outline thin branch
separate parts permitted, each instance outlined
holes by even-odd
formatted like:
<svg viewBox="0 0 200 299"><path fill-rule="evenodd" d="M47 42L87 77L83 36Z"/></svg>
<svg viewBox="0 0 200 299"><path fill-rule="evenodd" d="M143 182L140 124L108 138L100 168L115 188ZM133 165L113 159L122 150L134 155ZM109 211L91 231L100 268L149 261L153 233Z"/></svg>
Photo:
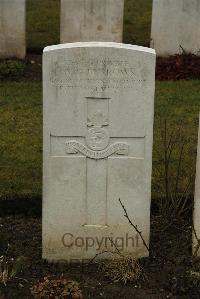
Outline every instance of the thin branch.
<svg viewBox="0 0 200 299"><path fill-rule="evenodd" d="M174 136L173 135L173 131L170 136L169 141L167 147L167 153L168 151L171 147L171 144Z"/></svg>
<svg viewBox="0 0 200 299"><path fill-rule="evenodd" d="M116 250L116 252L114 252L107 250L101 252L96 254L89 262L88 264L91 264L98 256L103 254L106 253L117 254L123 257L124 257L123 255L117 247L116 245L110 237L107 239L109 239L112 245L114 245L114 246Z"/></svg>
<svg viewBox="0 0 200 299"><path fill-rule="evenodd" d="M121 201L120 197L119 200L119 201L124 211L125 215L124 215L127 219L129 223L136 231L139 235L142 240L142 241L144 245L148 251L149 252L150 252L149 248L147 244L142 235L142 232L138 230L140 229L138 229L136 224L135 226L130 219L128 215L125 207Z"/></svg>
<svg viewBox="0 0 200 299"><path fill-rule="evenodd" d="M184 212L186 204L187 204L189 196L190 196L190 193L193 182L194 175L192 174L188 180L188 184L184 192L185 196L184 197L182 196L180 197L180 201L184 200L183 201L182 206L180 209L178 214L181 215L182 212Z"/></svg>
<svg viewBox="0 0 200 299"><path fill-rule="evenodd" d="M197 254L200 248L200 240L197 235L196 231L194 227L194 225L192 225L192 229L194 233L195 238L197 242L197 245L195 251L193 255L193 258L196 258L197 256Z"/></svg>
<svg viewBox="0 0 200 299"><path fill-rule="evenodd" d="M169 195L169 193L168 186L169 188L168 184L169 186L168 177L168 165L167 148L167 123L165 119L164 128L164 145L163 143L164 147L164 169L165 175L164 173L165 184L165 188L166 198L168 201Z"/></svg>
<svg viewBox="0 0 200 299"><path fill-rule="evenodd" d="M92 259L90 259L89 263L88 263L88 265L91 264L100 255L104 254L104 253L108 253L108 252L110 253L109 251L106 250L96 254ZM113 253L111 252L111 253Z"/></svg>
<svg viewBox="0 0 200 299"><path fill-rule="evenodd" d="M112 245L114 245L114 246L116 250L119 255L123 256L123 255L117 247L116 245L110 237L107 239L109 239Z"/></svg>
<svg viewBox="0 0 200 299"><path fill-rule="evenodd" d="M180 176L181 165L183 153L184 148L185 144L185 141L184 141L181 147L181 149L178 163L178 167L176 179L175 188L175 196L176 196L178 191L178 187Z"/></svg>

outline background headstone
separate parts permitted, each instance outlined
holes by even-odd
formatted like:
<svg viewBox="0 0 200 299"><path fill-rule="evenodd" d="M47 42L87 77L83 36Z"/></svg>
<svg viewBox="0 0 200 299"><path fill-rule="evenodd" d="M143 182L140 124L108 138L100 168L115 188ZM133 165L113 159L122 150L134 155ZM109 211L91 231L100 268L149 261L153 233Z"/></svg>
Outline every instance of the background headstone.
<svg viewBox="0 0 200 299"><path fill-rule="evenodd" d="M77 42L82 41L101 41L118 42L122 42L123 24L124 0L61 0L61 26L60 31L61 43Z"/></svg>
<svg viewBox="0 0 200 299"><path fill-rule="evenodd" d="M194 226L198 239L200 239L200 116L199 119L199 128L198 139L197 156L196 175L195 188L194 207ZM194 234L193 239L193 252L195 252L197 244L198 243L196 238ZM198 251L198 255L200 256L200 248Z"/></svg>
<svg viewBox="0 0 200 299"><path fill-rule="evenodd" d="M23 59L25 57L26 49L25 32L26 28L25 13L25 0L0 0L0 58L9 58L14 57Z"/></svg>
<svg viewBox="0 0 200 299"><path fill-rule="evenodd" d="M200 0L153 0L152 26L151 33L151 47L155 49L158 56L166 56L170 55L179 54L185 51L191 53L200 54Z"/></svg>
<svg viewBox="0 0 200 299"><path fill-rule="evenodd" d="M120 248L125 252L129 252L135 256L145 256L149 253L124 216L124 212L118 200L120 197L131 219L142 232L144 239L149 243L152 154L155 69L155 51L149 48L113 43L89 42L91 43L78 43L53 46L45 48L43 58L44 104L44 167L43 230L43 257L51 260L68 259L87 259L104 250L116 250L109 238ZM100 258L106 258L103 254Z"/></svg>

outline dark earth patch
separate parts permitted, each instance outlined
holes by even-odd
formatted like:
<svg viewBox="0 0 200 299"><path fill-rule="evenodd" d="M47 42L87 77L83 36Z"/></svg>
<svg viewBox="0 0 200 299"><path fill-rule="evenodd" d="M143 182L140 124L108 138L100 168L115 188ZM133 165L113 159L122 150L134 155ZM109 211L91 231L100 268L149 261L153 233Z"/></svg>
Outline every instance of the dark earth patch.
<svg viewBox="0 0 200 299"><path fill-rule="evenodd" d="M156 79L159 80L184 80L199 79L200 77L200 56L196 56L191 54L187 55L176 55L165 58L158 58L157 60L156 75Z"/></svg>
<svg viewBox="0 0 200 299"><path fill-rule="evenodd" d="M41 200L36 199L40 203L35 206L35 202L23 199L23 204L21 200L16 200L12 210L11 205L14 202L7 203L3 201L7 206L1 209L0 226L0 255L5 253L9 242L9 256L15 259L20 256L25 256L22 270L6 287L0 284L0 298L11 299L16 298L32 298L30 288L43 278L47 276L58 277L62 274L67 278L75 280L80 283L80 288L85 298L150 298L154 299L159 298L200 298L200 285L196 285L196 281L190 279L189 272L199 266L198 260L194 261L191 260L191 225L188 221L191 217L191 212L180 219L174 219L170 222L158 213L157 204L153 203L152 208L150 257L141 259L140 262L147 276L147 282L139 281L125 285L113 282L103 274L96 261L89 265L60 265L50 264L41 260L42 239L41 232L42 228L41 221ZM29 210L29 216L25 215Z"/></svg>
<svg viewBox="0 0 200 299"><path fill-rule="evenodd" d="M164 58L158 57L156 67L156 80L195 80L200 79L200 56L190 54L188 55L176 55ZM6 81L10 80L17 81L25 80L30 81L34 80L41 81L42 79L42 56L35 54L28 54L25 60L18 60L14 59L4 60L0 60L0 81Z"/></svg>

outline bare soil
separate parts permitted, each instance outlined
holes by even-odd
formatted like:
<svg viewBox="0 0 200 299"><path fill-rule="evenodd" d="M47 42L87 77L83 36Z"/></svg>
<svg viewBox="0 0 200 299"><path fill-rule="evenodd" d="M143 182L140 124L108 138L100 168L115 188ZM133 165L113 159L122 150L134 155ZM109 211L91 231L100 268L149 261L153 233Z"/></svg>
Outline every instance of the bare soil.
<svg viewBox="0 0 200 299"><path fill-rule="evenodd" d="M24 256L25 260L22 271L10 282L6 286L0 285L0 299L32 298L30 288L44 277L49 276L57 277L61 274L80 283L80 287L85 298L150 298L154 299L159 298L200 298L200 288L188 279L188 273L194 266L191 260L191 224L188 220L191 215L186 215L181 219L173 219L172 223L166 223L158 213L157 206L153 204L152 207L151 232L151 247L150 257L142 259L140 262L147 276L147 282L139 281L125 285L119 283L115 283L108 278L106 278L96 262L89 265L78 265L74 266L49 264L41 259L41 249L42 245L41 228L41 200L36 199L27 201L25 200L5 201L0 202L0 255L5 253L8 243L11 245L9 252L10 257L16 258L20 256Z"/></svg>
<svg viewBox="0 0 200 299"><path fill-rule="evenodd" d="M156 69L156 80L195 80L200 79L200 56L189 54L187 55L176 55L168 57L163 58L159 57L157 58ZM14 75L12 70L6 74L1 76L1 67L0 70L0 76L1 80L13 80L17 81L24 80L32 81L33 80L37 80L42 81L42 55L38 54L27 54L25 61L23 59L21 62L24 66L23 74L18 75L14 71ZM2 64L6 60L1 60L0 65Z"/></svg>

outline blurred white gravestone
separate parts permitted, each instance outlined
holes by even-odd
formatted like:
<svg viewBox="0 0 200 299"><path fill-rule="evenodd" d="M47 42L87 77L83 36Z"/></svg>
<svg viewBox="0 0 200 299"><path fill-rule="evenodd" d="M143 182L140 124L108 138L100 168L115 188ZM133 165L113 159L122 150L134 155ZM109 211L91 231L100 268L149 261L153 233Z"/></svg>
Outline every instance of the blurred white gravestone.
<svg viewBox="0 0 200 299"><path fill-rule="evenodd" d="M137 256L147 256L148 252L142 242L128 223L118 199L120 198L126 208L131 220L135 223L142 232L144 239L149 243L152 154L154 101L155 67L155 51L148 48L114 43L92 42L84 43L75 43L53 46L45 48L43 56L44 128L44 150L43 163L44 167L43 190L43 257L49 260L56 260L87 259L104 250L115 250L111 238L118 248ZM103 254L98 258L106 258Z"/></svg>
<svg viewBox="0 0 200 299"><path fill-rule="evenodd" d="M152 26L151 31L151 47L155 49L158 56L165 56L177 54L180 54L184 51L188 53L200 54L200 0L153 0Z"/></svg>
<svg viewBox="0 0 200 299"><path fill-rule="evenodd" d="M0 0L0 58L9 58L14 57L22 59L25 57L26 51L25 30L26 26L25 15L25 0Z"/></svg>
<svg viewBox="0 0 200 299"><path fill-rule="evenodd" d="M65 43L85 41L99 41L118 42L122 42L123 28L123 20L124 4L124 0L61 0L61 20L60 37L61 43Z"/></svg>
<svg viewBox="0 0 200 299"><path fill-rule="evenodd" d="M194 207L194 228L196 233L196 237L194 233L193 235L193 252L195 253L197 249L198 243L197 239L199 239L200 241L200 116L199 119L199 128L198 139L197 156L196 175L195 188ZM200 255L200 247L197 253L198 255L199 257Z"/></svg>

